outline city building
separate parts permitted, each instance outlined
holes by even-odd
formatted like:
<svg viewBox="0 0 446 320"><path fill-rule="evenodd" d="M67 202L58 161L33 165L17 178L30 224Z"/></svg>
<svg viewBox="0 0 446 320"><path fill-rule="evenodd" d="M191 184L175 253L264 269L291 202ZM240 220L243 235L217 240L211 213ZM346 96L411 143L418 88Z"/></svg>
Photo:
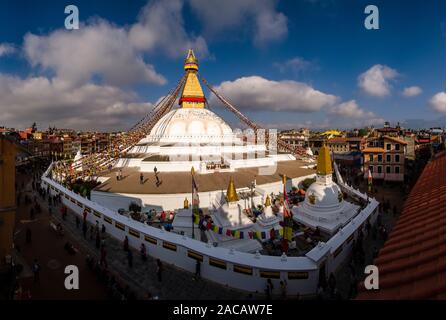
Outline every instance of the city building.
<svg viewBox="0 0 446 320"><path fill-rule="evenodd" d="M370 171L374 180L391 181L404 182L405 162L405 156L407 143L405 141L395 137L387 136L381 136L381 137L369 139L367 147L362 150L364 159L363 167L364 179L368 179L368 172Z"/></svg>

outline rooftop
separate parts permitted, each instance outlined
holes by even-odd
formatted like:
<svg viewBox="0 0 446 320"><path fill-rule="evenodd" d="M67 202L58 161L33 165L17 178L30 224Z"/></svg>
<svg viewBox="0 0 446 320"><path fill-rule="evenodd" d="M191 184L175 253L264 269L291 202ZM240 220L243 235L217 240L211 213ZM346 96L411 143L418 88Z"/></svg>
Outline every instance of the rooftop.
<svg viewBox="0 0 446 320"><path fill-rule="evenodd" d="M446 209L444 205L446 201L446 152L441 152L426 166L406 201L402 213L388 239L374 263L379 269L380 290L375 291L365 291L362 287L358 299L446 299Z"/></svg>

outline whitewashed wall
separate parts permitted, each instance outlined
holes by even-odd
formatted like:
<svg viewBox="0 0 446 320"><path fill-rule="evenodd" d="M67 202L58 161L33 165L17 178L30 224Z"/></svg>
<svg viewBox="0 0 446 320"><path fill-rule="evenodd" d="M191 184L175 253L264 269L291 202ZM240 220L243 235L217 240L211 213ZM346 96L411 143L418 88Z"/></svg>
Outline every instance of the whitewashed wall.
<svg viewBox="0 0 446 320"><path fill-rule="evenodd" d="M316 293L318 280L319 266L325 261L328 274L339 267L340 263L347 257L351 249L352 238L357 237L358 229L363 227L366 220L370 217L372 224L376 218L378 201L371 199L367 207L339 232L326 243L321 243L303 257L285 257L267 256L238 252L225 248L212 246L190 238L151 227L120 215L111 210L72 192L47 177L51 165L42 178L42 187L50 187L51 193L61 193L63 203L75 213L81 216L85 209L90 211L87 216L88 221L92 223L96 221L106 226L106 232L117 239L122 241L127 234L129 241L129 245L138 250L142 241L146 244L149 255L193 273L195 269L195 260L188 256L191 252L199 255L203 259L201 271L203 277L212 281L235 288L252 292L263 292L268 277L279 275L278 279L272 279L275 294L280 294L280 280L285 279L288 284L288 295L312 295ZM210 259L215 259L224 264L227 269L222 269L209 264ZM241 267L251 271L251 275L235 272L235 267ZM301 279L291 279L291 275L298 275ZM261 276L261 272L271 272L267 275Z"/></svg>

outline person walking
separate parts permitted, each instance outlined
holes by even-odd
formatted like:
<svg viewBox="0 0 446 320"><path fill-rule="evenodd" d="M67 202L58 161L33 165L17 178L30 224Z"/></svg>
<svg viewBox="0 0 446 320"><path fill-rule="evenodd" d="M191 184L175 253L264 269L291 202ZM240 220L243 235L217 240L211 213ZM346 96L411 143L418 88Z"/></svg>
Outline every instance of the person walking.
<svg viewBox="0 0 446 320"><path fill-rule="evenodd" d="M107 252L105 246L102 246L101 251L100 261L100 265L106 268L107 268L107 259L106 261Z"/></svg>
<svg viewBox="0 0 446 320"><path fill-rule="evenodd" d="M282 297L283 300L286 300L287 294L287 284L286 280L282 280L281 282L280 280L280 284Z"/></svg>
<svg viewBox="0 0 446 320"><path fill-rule="evenodd" d="M274 288L273 284L270 278L269 280L268 278L266 288L265 287L266 298L267 300L271 300L273 288Z"/></svg>
<svg viewBox="0 0 446 320"><path fill-rule="evenodd" d="M34 283L40 282L40 264L39 264L37 259L34 259L34 263L33 264L32 269L34 276Z"/></svg>
<svg viewBox="0 0 446 320"><path fill-rule="evenodd" d="M199 260L196 260L195 276L195 280L201 279L200 278L201 274L201 264Z"/></svg>
<svg viewBox="0 0 446 320"><path fill-rule="evenodd" d="M132 250L128 250L127 253L127 258L129 267L132 268L133 264L133 255Z"/></svg>
<svg viewBox="0 0 446 320"><path fill-rule="evenodd" d="M128 251L129 249L129 241L127 236L126 235L123 243L123 247L124 251Z"/></svg>
<svg viewBox="0 0 446 320"><path fill-rule="evenodd" d="M162 267L163 269L162 263L160 259L157 259L156 261L157 265L156 272L158 280L158 282L161 282L162 280Z"/></svg>
<svg viewBox="0 0 446 320"><path fill-rule="evenodd" d="M140 174L140 184L143 184L144 182L144 176L142 172Z"/></svg>
<svg viewBox="0 0 446 320"><path fill-rule="evenodd" d="M141 243L140 250L141 259L144 261L148 260L147 259L147 256L146 247L144 243Z"/></svg>

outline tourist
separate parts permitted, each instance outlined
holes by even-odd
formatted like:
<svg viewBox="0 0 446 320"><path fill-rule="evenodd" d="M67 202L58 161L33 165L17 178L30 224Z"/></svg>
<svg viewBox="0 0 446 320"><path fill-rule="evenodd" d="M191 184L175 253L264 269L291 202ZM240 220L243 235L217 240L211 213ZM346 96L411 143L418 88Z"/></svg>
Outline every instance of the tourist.
<svg viewBox="0 0 446 320"><path fill-rule="evenodd" d="M157 259L156 261L157 265L156 272L158 280L160 283L162 280L162 263L160 259Z"/></svg>
<svg viewBox="0 0 446 320"><path fill-rule="evenodd" d="M128 251L129 249L129 241L127 236L126 235L123 243L123 247L124 251Z"/></svg>
<svg viewBox="0 0 446 320"><path fill-rule="evenodd" d="M287 284L286 280L282 280L281 282L280 280L280 285L281 289L282 299L284 299L285 301L287 294Z"/></svg>
<svg viewBox="0 0 446 320"><path fill-rule="evenodd" d="M128 250L127 253L127 258L129 267L132 268L133 264L133 255L132 250Z"/></svg>
<svg viewBox="0 0 446 320"><path fill-rule="evenodd" d="M142 172L140 174L140 184L143 184L144 182L144 176Z"/></svg>
<svg viewBox="0 0 446 320"><path fill-rule="evenodd" d="M120 180L119 171L116 171L116 180L119 181Z"/></svg>
<svg viewBox="0 0 446 320"><path fill-rule="evenodd" d="M270 278L269 280L268 278L265 290L266 298L267 300L271 300L273 288L274 288L273 284Z"/></svg>
<svg viewBox="0 0 446 320"><path fill-rule="evenodd" d="M37 259L34 259L34 263L33 264L32 269L34 276L34 283L40 282L40 264L39 264Z"/></svg>
<svg viewBox="0 0 446 320"><path fill-rule="evenodd" d="M104 245L103 247L102 245L101 249L100 258L100 266L104 266L102 267L107 268L107 259L106 261L107 252Z"/></svg>
<svg viewBox="0 0 446 320"><path fill-rule="evenodd" d="M122 174L122 169L119 169L119 180L122 180L123 179Z"/></svg>
<svg viewBox="0 0 446 320"><path fill-rule="evenodd" d="M201 264L199 260L196 260L195 276L195 280L201 279L200 278L201 274Z"/></svg>
<svg viewBox="0 0 446 320"><path fill-rule="evenodd" d="M90 228L90 240L93 240L95 235L95 229L93 225L91 225Z"/></svg>
<svg viewBox="0 0 446 320"><path fill-rule="evenodd" d="M147 259L147 256L145 244L143 243L141 243L140 250L141 259L144 261L148 260Z"/></svg>
<svg viewBox="0 0 446 320"><path fill-rule="evenodd" d="M30 228L27 227L26 232L26 243L29 244L31 243L31 238L32 234Z"/></svg>
<svg viewBox="0 0 446 320"><path fill-rule="evenodd" d="M102 227L101 232L104 233L106 232L106 228L104 224L102 224Z"/></svg>

